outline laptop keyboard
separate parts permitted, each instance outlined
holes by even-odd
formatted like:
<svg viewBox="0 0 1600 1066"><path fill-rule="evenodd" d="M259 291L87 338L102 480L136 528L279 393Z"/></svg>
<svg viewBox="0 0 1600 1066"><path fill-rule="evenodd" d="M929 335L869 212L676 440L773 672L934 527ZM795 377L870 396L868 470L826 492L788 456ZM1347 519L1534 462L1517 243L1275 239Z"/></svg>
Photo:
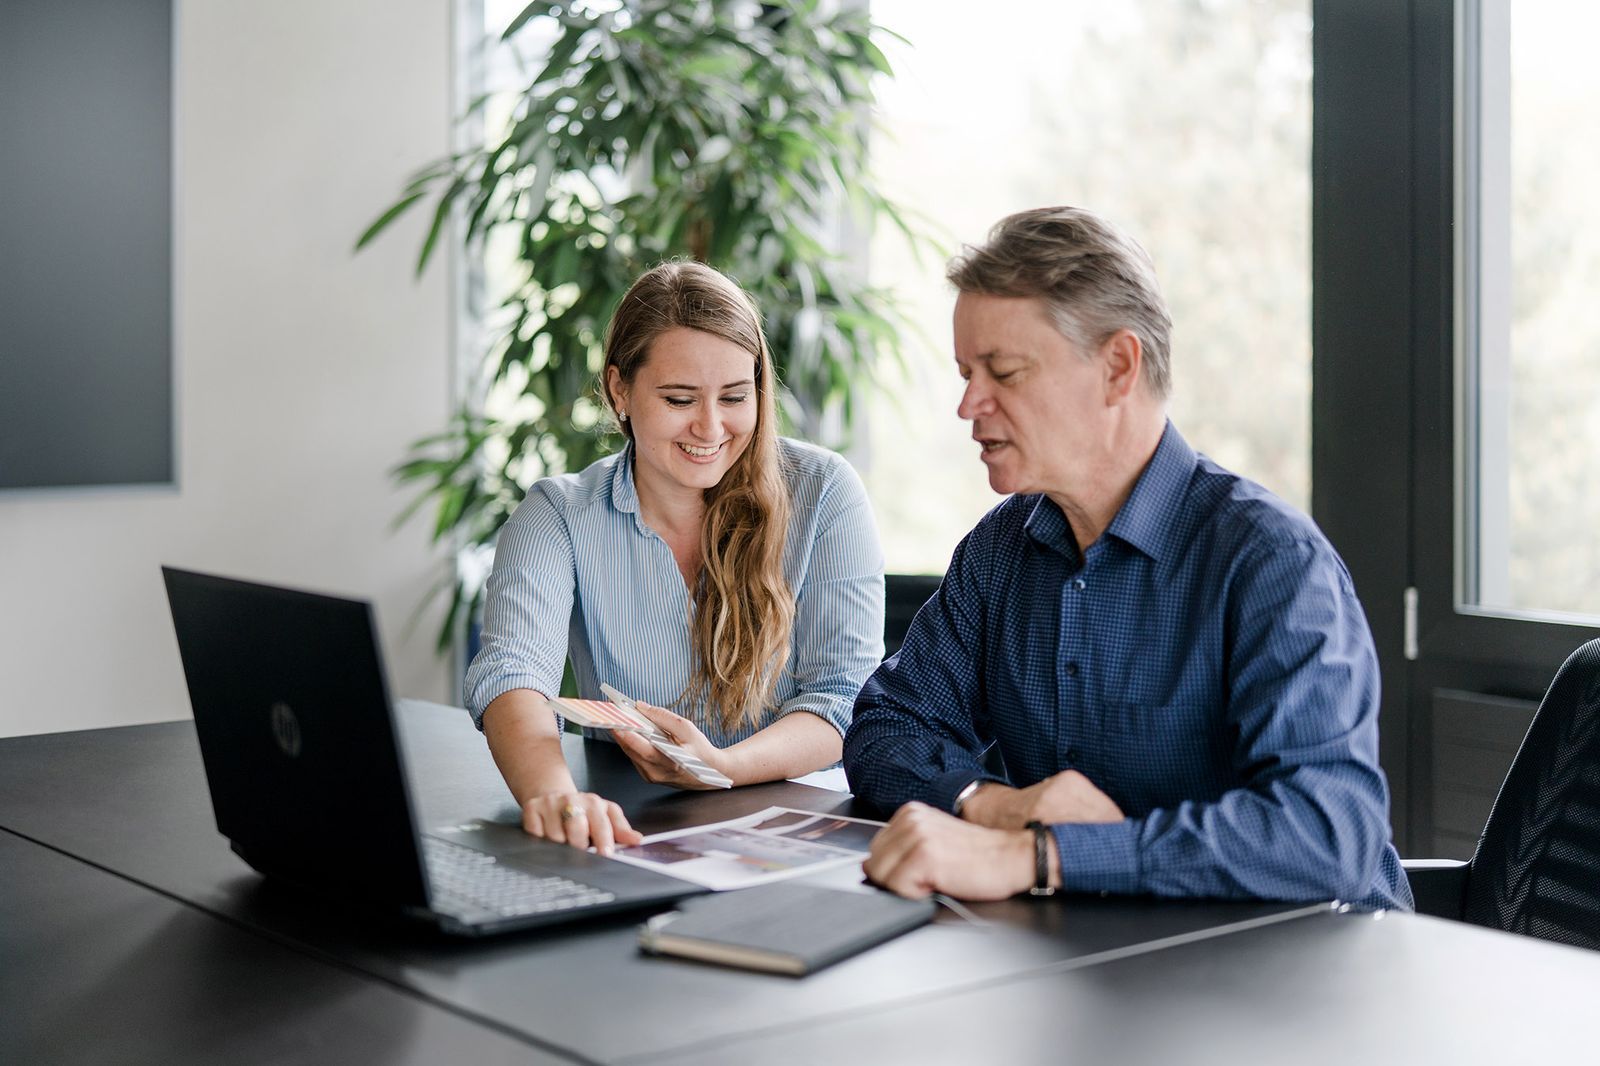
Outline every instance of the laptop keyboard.
<svg viewBox="0 0 1600 1066"><path fill-rule="evenodd" d="M454 910L462 903L508 917L573 909L611 902L616 898L613 893L557 875L537 875L503 865L489 854L433 837L422 836L423 852L427 863L435 910Z"/></svg>

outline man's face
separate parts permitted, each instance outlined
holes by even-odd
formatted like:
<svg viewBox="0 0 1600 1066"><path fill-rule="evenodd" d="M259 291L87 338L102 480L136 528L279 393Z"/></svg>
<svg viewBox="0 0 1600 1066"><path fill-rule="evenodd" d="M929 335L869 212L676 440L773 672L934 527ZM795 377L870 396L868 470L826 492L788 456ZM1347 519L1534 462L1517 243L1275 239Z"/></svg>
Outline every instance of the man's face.
<svg viewBox="0 0 1600 1066"><path fill-rule="evenodd" d="M1099 357L1087 358L1054 326L1043 303L1035 299L964 293L957 298L954 314L955 363L967 383L957 415L973 423L972 438L979 443L991 486L997 493L1043 493L1073 497L1088 484L1107 441L1110 426L1107 364Z"/></svg>

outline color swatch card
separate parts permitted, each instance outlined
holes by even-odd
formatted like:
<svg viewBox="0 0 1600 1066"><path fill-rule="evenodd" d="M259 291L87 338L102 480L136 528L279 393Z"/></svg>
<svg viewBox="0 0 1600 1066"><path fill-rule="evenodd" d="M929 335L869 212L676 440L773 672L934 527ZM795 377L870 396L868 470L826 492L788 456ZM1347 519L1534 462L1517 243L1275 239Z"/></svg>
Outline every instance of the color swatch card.
<svg viewBox="0 0 1600 1066"><path fill-rule="evenodd" d="M636 732L647 737L655 736L663 740L668 740L665 734L642 714L631 707L624 709L612 702L566 697L559 697L550 701L562 716L584 727L606 730Z"/></svg>
<svg viewBox="0 0 1600 1066"><path fill-rule="evenodd" d="M563 697L552 699L551 703L562 716L586 728L636 733L701 783L712 787L727 788L732 786L732 781L673 740L634 706L635 701L608 685L602 685L605 694L611 697L611 702Z"/></svg>

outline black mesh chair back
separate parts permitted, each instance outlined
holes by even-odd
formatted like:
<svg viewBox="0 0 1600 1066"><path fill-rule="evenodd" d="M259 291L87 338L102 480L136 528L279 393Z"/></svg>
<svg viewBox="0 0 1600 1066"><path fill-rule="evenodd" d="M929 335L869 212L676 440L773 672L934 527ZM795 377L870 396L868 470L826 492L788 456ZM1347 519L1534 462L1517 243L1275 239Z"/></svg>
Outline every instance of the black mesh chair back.
<svg viewBox="0 0 1600 1066"><path fill-rule="evenodd" d="M886 579L885 656L891 656L897 652L916 613L938 589L943 575L922 575L888 574Z"/></svg>
<svg viewBox="0 0 1600 1066"><path fill-rule="evenodd" d="M1544 697L1502 785L1471 862L1465 890L1464 919L1478 924L1588 948L1600 948L1600 642L1599 638L1580 647L1561 666Z"/></svg>

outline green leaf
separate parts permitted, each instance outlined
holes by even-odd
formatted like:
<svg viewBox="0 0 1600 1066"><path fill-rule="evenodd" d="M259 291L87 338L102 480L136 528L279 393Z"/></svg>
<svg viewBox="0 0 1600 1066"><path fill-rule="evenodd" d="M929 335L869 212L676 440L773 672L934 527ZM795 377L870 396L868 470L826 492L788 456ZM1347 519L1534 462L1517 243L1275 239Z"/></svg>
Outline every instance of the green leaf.
<svg viewBox="0 0 1600 1066"><path fill-rule="evenodd" d="M464 175L455 180L447 191L439 200L432 221L421 248L416 267L416 272L419 277L423 272L433 249L449 215L455 197L466 185L466 179Z"/></svg>
<svg viewBox="0 0 1600 1066"><path fill-rule="evenodd" d="M548 81L562 79L571 68L586 63L597 36L592 29L580 23L568 23L561 36L552 44L541 69L527 95L531 99L536 97L535 90Z"/></svg>
<svg viewBox="0 0 1600 1066"><path fill-rule="evenodd" d="M533 0L514 17L502 34L500 39L504 41L508 40L524 27L533 18L548 11L550 5L548 0Z"/></svg>
<svg viewBox="0 0 1600 1066"><path fill-rule="evenodd" d="M375 220L359 237L354 247L354 251L359 251L369 243L384 229L414 204L418 200L424 196L426 192L417 192L403 198L394 204Z"/></svg>
<svg viewBox="0 0 1600 1066"><path fill-rule="evenodd" d="M546 212L549 189L554 177L556 168L555 151L547 145L535 154L532 165L535 180L527 195L527 201L536 218Z"/></svg>

